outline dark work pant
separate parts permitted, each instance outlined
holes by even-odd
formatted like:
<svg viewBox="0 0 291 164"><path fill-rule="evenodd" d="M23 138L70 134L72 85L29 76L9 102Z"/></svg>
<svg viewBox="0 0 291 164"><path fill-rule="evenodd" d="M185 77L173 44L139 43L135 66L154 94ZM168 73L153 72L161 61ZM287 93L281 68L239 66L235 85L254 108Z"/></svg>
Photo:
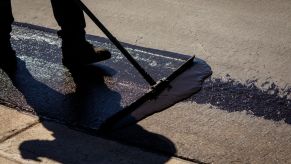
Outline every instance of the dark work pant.
<svg viewBox="0 0 291 164"><path fill-rule="evenodd" d="M51 2L55 18L59 26L61 27L63 36L64 37L68 36L73 38L75 37L77 38L86 36L85 35L85 22L84 15L82 11L73 1L74 0L51 0ZM14 21L12 13L11 2L10 0L0 0L0 45L4 43L9 42L11 29L11 25Z"/></svg>
<svg viewBox="0 0 291 164"><path fill-rule="evenodd" d="M3 48L7 47L7 45L9 42L10 37L9 33L11 32L11 25L13 21L13 18L11 8L11 4L10 0L1 0L0 3L0 47Z"/></svg>

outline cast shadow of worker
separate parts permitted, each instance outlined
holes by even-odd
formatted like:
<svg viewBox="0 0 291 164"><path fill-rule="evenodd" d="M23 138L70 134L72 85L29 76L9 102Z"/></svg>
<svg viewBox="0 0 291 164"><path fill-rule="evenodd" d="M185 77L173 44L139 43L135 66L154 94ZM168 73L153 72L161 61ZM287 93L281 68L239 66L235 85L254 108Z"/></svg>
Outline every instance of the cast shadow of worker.
<svg viewBox="0 0 291 164"><path fill-rule="evenodd" d="M25 141L20 144L19 148L22 158L37 161L41 161L42 158L45 158L62 163L120 163L122 160L125 163L131 162L148 163L164 163L168 161L170 157L174 155L176 151L174 144L170 140L163 136L148 132L138 125L134 125L124 131L129 138L126 142L122 137L121 141L148 148L148 139L150 139L151 146L161 148L166 151L166 156L153 157L150 153L133 153L137 156L132 156L132 152L126 151L120 145L114 144L111 141L103 140L99 137L94 137L71 130L55 123L43 120L42 118L47 117L68 122L72 122L91 126L102 121L102 117L96 118L96 114L108 114L108 112L117 112L108 110L114 105L114 109L121 110L120 103L121 98L120 94L109 89L104 81L102 69L96 68L90 71L70 72L76 85L76 92L71 94L65 95L51 88L47 85L35 79L27 69L24 61L18 59L18 67L15 74L7 72L13 84L22 94L25 98L27 102L33 109L40 118L41 125L51 132L53 137L53 140L43 139L38 139ZM109 108L98 108L98 103L106 102L106 96L102 98L104 93L111 97L110 105L106 106ZM113 133L109 135L111 139L117 138L118 142L120 138L114 137L120 133ZM91 71L95 71L100 76L93 76ZM118 156L110 152L117 152L122 153ZM101 109L105 111L100 112Z"/></svg>

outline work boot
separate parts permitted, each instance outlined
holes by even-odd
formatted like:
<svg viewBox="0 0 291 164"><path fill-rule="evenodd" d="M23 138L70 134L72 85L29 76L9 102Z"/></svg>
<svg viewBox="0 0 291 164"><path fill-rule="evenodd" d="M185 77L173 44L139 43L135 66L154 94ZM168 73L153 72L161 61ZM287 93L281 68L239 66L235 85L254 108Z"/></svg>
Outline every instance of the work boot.
<svg viewBox="0 0 291 164"><path fill-rule="evenodd" d="M10 43L5 43L7 44L0 43L0 68L7 72L12 73L16 71L17 59L15 53L15 52L12 48Z"/></svg>
<svg viewBox="0 0 291 164"><path fill-rule="evenodd" d="M85 37L65 37L59 33L59 36L63 39L62 43L62 47L63 59L62 58L63 65L70 69L78 68L94 63L109 59L111 58L111 54L108 50L101 48L96 48L85 39Z"/></svg>

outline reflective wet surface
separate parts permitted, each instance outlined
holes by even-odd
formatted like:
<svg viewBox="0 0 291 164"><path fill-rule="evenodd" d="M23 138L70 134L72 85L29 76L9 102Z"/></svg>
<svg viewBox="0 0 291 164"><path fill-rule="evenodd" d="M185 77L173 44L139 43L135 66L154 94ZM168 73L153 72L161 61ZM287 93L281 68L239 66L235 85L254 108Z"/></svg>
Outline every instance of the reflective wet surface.
<svg viewBox="0 0 291 164"><path fill-rule="evenodd" d="M12 105L33 113L39 116L57 120L63 122L78 122L85 126L98 129L105 120L124 108L146 93L150 87L146 82L115 47L106 40L102 38L92 36L88 36L88 40L97 47L104 47L111 51L113 58L109 60L95 64L74 72L71 72L61 65L61 43L55 31L34 26L19 24L13 27L12 40L13 46L17 53L18 61L16 74L7 74L1 70L1 76L0 81L1 87L0 98L2 103ZM128 50L141 65L157 80L167 76L185 62L186 56L156 51L149 51L140 47L132 46L125 44Z"/></svg>

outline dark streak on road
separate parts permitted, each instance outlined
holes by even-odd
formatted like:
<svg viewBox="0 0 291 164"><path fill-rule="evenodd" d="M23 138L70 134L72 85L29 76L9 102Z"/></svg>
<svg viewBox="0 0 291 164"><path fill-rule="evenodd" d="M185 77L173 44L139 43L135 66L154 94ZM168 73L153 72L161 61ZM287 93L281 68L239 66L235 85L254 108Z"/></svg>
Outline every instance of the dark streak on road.
<svg viewBox="0 0 291 164"><path fill-rule="evenodd" d="M192 97L186 101L190 100L195 102L199 104L210 104L228 112L245 111L249 114L252 115L275 121L283 121L291 125L291 100L286 96L291 94L289 92L285 92L285 96L279 96L279 88L273 84L269 89L263 90L257 87L254 81L250 81L245 84L243 84L230 78L226 80L218 79L211 79L205 82L203 90Z"/></svg>

